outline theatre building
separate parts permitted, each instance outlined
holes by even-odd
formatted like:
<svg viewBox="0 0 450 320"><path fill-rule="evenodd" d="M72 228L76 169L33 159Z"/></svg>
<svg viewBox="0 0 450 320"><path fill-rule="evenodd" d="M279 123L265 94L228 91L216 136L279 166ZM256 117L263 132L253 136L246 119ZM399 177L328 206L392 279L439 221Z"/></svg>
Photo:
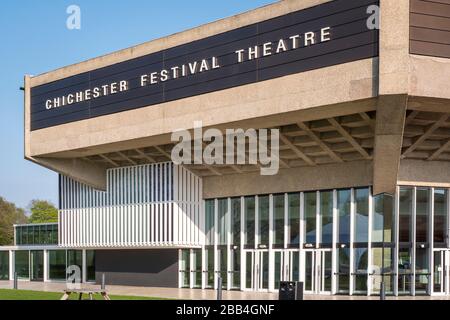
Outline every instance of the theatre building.
<svg viewBox="0 0 450 320"><path fill-rule="evenodd" d="M284 0L255 10L37 76L25 76L25 159L59 173L59 220L57 224L16 226L14 246L0 248L0 278L11 280L16 272L21 280L64 281L67 266L79 265L83 282L100 282L104 273L107 284L206 289L217 288L219 277L225 290L277 291L281 280L302 281L310 294L379 295L382 281L389 295L450 295L450 245L449 241L450 187L450 1L395 0ZM226 135L226 129L279 129L279 171L274 175L262 175L262 163L176 163L171 152L177 145L171 134L185 128L192 133L200 121L204 130L216 129ZM255 151L247 145L244 158L249 160ZM211 142L205 140L199 144L205 151Z"/></svg>

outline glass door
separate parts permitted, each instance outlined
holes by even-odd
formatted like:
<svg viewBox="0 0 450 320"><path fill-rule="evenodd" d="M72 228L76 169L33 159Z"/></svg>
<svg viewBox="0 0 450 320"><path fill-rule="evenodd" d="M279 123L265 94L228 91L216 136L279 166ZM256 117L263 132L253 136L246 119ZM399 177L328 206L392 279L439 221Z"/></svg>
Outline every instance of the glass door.
<svg viewBox="0 0 450 320"><path fill-rule="evenodd" d="M311 250L305 252L305 293L310 294L331 294L332 286L332 250Z"/></svg>
<svg viewBox="0 0 450 320"><path fill-rule="evenodd" d="M31 281L43 281L44 279L44 255L43 251L32 251L30 252L31 272Z"/></svg>
<svg viewBox="0 0 450 320"><path fill-rule="evenodd" d="M274 278L274 289L278 291L281 281L286 281L295 282L299 281L300 270L299 268L300 256L299 251L275 251L274 268L275 275Z"/></svg>
<svg viewBox="0 0 450 320"><path fill-rule="evenodd" d="M449 251L437 250L433 252L434 261L433 262L433 294L440 295L444 295L449 293L449 259L450 259L449 255Z"/></svg>
<svg viewBox="0 0 450 320"><path fill-rule="evenodd" d="M193 277L192 281L193 283L193 288L201 288L202 286L202 250L200 249L193 249L192 252L193 257L192 262L193 264L191 272Z"/></svg>
<svg viewBox="0 0 450 320"><path fill-rule="evenodd" d="M246 251L246 276L245 287L247 290L258 291L268 291L269 287L269 255L268 251Z"/></svg>

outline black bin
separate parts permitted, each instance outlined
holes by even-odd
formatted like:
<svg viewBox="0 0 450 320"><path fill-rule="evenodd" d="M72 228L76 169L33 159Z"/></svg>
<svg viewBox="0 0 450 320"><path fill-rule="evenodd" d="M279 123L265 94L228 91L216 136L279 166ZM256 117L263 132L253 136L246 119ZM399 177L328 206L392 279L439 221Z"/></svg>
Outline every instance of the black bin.
<svg viewBox="0 0 450 320"><path fill-rule="evenodd" d="M279 300L303 300L303 282L290 282L284 281L280 283L279 296Z"/></svg>

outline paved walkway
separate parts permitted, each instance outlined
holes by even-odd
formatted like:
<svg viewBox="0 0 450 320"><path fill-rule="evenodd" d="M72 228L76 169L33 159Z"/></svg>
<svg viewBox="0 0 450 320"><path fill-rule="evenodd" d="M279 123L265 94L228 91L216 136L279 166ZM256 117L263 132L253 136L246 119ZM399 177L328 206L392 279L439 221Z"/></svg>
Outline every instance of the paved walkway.
<svg viewBox="0 0 450 320"><path fill-rule="evenodd" d="M214 300L216 297L216 292L212 290L200 290L165 288L142 287L120 286L107 285L107 290L110 295L123 295L149 297L192 300ZM223 291L223 300L274 300L278 299L278 293L262 293L234 291ZM51 283L20 281L18 282L19 289L37 291L62 292L66 287L65 283ZM306 295L304 300L379 300L379 297L353 296L330 296ZM450 300L450 296L444 297L388 297L389 300L443 300ZM9 289L13 288L13 281L0 281L0 289ZM98 287L94 285L89 287Z"/></svg>

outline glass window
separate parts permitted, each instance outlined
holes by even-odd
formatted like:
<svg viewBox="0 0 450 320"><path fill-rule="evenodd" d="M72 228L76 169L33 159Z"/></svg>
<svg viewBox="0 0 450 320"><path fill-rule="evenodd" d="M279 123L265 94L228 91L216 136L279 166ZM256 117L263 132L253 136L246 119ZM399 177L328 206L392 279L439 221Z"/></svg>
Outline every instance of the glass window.
<svg viewBox="0 0 450 320"><path fill-rule="evenodd" d="M410 248L399 248L398 261L398 293L402 295L410 294L412 289L412 265L411 252Z"/></svg>
<svg viewBox="0 0 450 320"><path fill-rule="evenodd" d="M212 247L207 247L205 251L206 256L207 268L207 287L209 288L213 288L214 286L214 248Z"/></svg>
<svg viewBox="0 0 450 320"><path fill-rule="evenodd" d="M298 192L294 194L289 194L288 197L289 206L288 207L288 239L289 245L293 246L297 245L298 247L300 241L299 237L300 223L300 196Z"/></svg>
<svg viewBox="0 0 450 320"><path fill-rule="evenodd" d="M321 231L321 243L327 245L331 245L333 241L333 192L329 191L330 192L320 192L320 209Z"/></svg>
<svg viewBox="0 0 450 320"><path fill-rule="evenodd" d="M205 203L205 224L206 244L209 245L213 245L214 243L214 215L215 217L214 209L214 205L215 201L213 200L206 200Z"/></svg>
<svg viewBox="0 0 450 320"><path fill-rule="evenodd" d="M360 294L367 293L367 278L368 256L368 248L354 248L354 270L355 274L354 279L354 287L355 293Z"/></svg>
<svg viewBox="0 0 450 320"><path fill-rule="evenodd" d="M339 231L338 242L344 244L350 244L350 221L351 199L351 190L338 190L337 208L338 212L337 214L338 220L338 227Z"/></svg>
<svg viewBox="0 0 450 320"><path fill-rule="evenodd" d="M368 187L363 189L356 189L355 192L356 208L354 230L354 237L356 243L368 243L368 217L369 207L368 203L369 193Z"/></svg>
<svg viewBox="0 0 450 320"><path fill-rule="evenodd" d="M227 224L228 216L228 199L222 199L218 200L218 241L219 241L218 245L226 245L227 243L227 234L228 226L227 228L228 222Z"/></svg>
<svg viewBox="0 0 450 320"><path fill-rule="evenodd" d="M227 288L227 273L228 275L227 268L227 249L226 247L222 247L218 249L218 256L219 262L218 260L218 265L220 269L218 270L221 278L222 278L222 288Z"/></svg>
<svg viewBox="0 0 450 320"><path fill-rule="evenodd" d="M372 248L372 272L374 273L373 277L372 294L379 294L381 289L381 285L382 277L384 278L385 288L387 294L393 294L393 280L394 282L393 271L394 251L392 248L386 247L383 249L381 246L376 248Z"/></svg>
<svg viewBox="0 0 450 320"><path fill-rule="evenodd" d="M412 230L412 216L413 210L412 206L413 190L412 188L400 188L399 203L399 242L404 243L409 243L413 241L411 236Z"/></svg>
<svg viewBox="0 0 450 320"><path fill-rule="evenodd" d="M9 252L7 251L0 251L0 280L9 280Z"/></svg>
<svg viewBox="0 0 450 320"><path fill-rule="evenodd" d="M283 195L277 195L273 197L273 203L274 207L273 214L273 222L274 236L273 241L274 245L280 246L284 246L284 222L285 196Z"/></svg>
<svg viewBox="0 0 450 320"><path fill-rule="evenodd" d="M394 220L393 199L390 195L379 195L373 198L373 211L372 234L372 242L379 243L389 243L394 241L393 236L393 224Z"/></svg>
<svg viewBox="0 0 450 320"><path fill-rule="evenodd" d="M429 278L430 276L428 250L425 248L416 248L416 270L415 274L416 274L415 284L416 294L426 294L428 289Z"/></svg>
<svg viewBox="0 0 450 320"><path fill-rule="evenodd" d="M193 261L194 265L192 270L194 271L193 273L194 279L194 283L193 287L196 288L201 288L202 284L202 250L200 249L194 249L196 250L192 250L193 257Z"/></svg>
<svg viewBox="0 0 450 320"><path fill-rule="evenodd" d="M269 196L261 196L260 198L259 196L258 209L258 213L259 221L258 219L259 231L259 245L263 245L267 246L269 243Z"/></svg>
<svg viewBox="0 0 450 320"><path fill-rule="evenodd" d="M350 275L350 248L338 248L337 260L338 268L337 280L338 288L338 293L349 293Z"/></svg>
<svg viewBox="0 0 450 320"><path fill-rule="evenodd" d="M232 288L235 289L240 289L240 250L238 249L233 249L232 252L232 269L233 267L232 274Z"/></svg>
<svg viewBox="0 0 450 320"><path fill-rule="evenodd" d="M52 280L65 280L66 278L66 251L64 250L51 250L48 252L49 258L49 279Z"/></svg>
<svg viewBox="0 0 450 320"><path fill-rule="evenodd" d="M232 209L231 216L231 223L232 227L231 234L231 243L234 245L240 246L241 242L240 236L241 226L241 199L239 198L235 198L231 199L231 211Z"/></svg>
<svg viewBox="0 0 450 320"><path fill-rule="evenodd" d="M90 281L94 282L96 280L95 267L95 251L93 250L87 250L86 253L86 259L87 277L87 281L92 282Z"/></svg>
<svg viewBox="0 0 450 320"><path fill-rule="evenodd" d="M254 247L255 243L255 198L253 197L246 197L245 200L245 245Z"/></svg>
<svg viewBox="0 0 450 320"><path fill-rule="evenodd" d="M30 275L29 270L29 251L16 251L15 254L15 272L17 273L17 277L20 279L29 279Z"/></svg>
<svg viewBox="0 0 450 320"><path fill-rule="evenodd" d="M434 192L434 243L443 245L446 243L447 235L447 228L448 224L447 219L448 215L447 208L447 200L448 194L447 190L443 189L435 189Z"/></svg>
<svg viewBox="0 0 450 320"><path fill-rule="evenodd" d="M416 217L416 242L428 242L429 213L430 193L429 189L424 189L418 188L417 191Z"/></svg>
<svg viewBox="0 0 450 320"><path fill-rule="evenodd" d="M305 231L305 244L311 244L316 245L316 199L317 197L315 192L313 193L304 193L304 209Z"/></svg>
<svg viewBox="0 0 450 320"><path fill-rule="evenodd" d="M189 288L190 286L190 250L181 250L180 272L181 276L181 283L183 288Z"/></svg>
<svg viewBox="0 0 450 320"><path fill-rule="evenodd" d="M74 266L78 266L80 269L81 272L82 268L82 251L80 250L67 250L67 265L66 267Z"/></svg>

